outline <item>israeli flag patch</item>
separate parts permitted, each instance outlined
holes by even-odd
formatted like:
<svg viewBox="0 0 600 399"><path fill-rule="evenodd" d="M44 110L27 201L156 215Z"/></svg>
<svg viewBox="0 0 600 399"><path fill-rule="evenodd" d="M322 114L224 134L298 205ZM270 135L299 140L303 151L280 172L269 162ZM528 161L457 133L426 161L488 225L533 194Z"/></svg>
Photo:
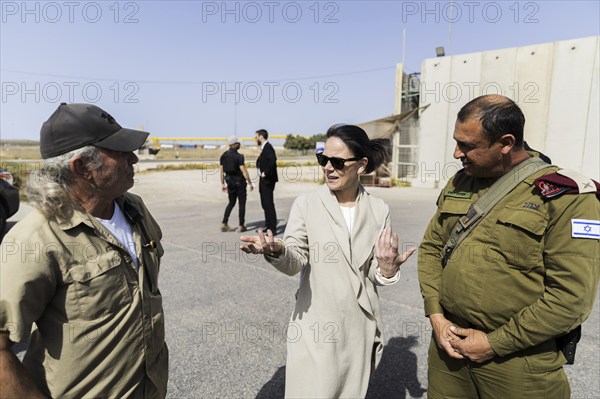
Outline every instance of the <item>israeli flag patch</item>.
<svg viewBox="0 0 600 399"><path fill-rule="evenodd" d="M596 220L578 219L571 219L572 233L572 238L579 238L600 239L600 221Z"/></svg>

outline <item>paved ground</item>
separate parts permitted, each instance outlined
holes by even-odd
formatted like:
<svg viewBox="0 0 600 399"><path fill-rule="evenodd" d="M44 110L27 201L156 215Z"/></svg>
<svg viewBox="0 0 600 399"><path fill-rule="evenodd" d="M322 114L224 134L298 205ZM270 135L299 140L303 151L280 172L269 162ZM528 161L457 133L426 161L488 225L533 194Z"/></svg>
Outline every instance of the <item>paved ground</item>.
<svg viewBox="0 0 600 399"><path fill-rule="evenodd" d="M163 229L165 253L160 276L167 321L167 339L170 350L170 376L168 396L172 398L274 398L283 396L286 335L285 327L292 309L299 276L289 277L278 272L260 258L242 253L238 248L238 233L220 233L219 227L227 196L220 192L218 179L214 171L196 170L137 174L137 183L132 191L141 194ZM416 256L404 265L401 281L394 286L379 290L385 326L386 345L382 362L373 380L368 398L409 398L426 396L426 351L430 338L430 327L423 314L416 272ZM384 199L392 207L393 228L405 246L418 243L435 208L436 190L370 188L372 193ZM593 314L584 325L582 341L577 350L577 365L565 367L571 379L573 398L600 398L600 336L600 313L597 302ZM317 183L304 181L318 180L318 170L304 168L284 171L282 181L276 186L275 197L280 224L284 226L292 201L298 194L315 189ZM257 191L249 194L247 206L247 225L254 228L262 226L263 216ZM297 332L303 334L328 333L322 326L314 330ZM22 217L27 211L26 205L13 220ZM237 225L236 207L231 224Z"/></svg>

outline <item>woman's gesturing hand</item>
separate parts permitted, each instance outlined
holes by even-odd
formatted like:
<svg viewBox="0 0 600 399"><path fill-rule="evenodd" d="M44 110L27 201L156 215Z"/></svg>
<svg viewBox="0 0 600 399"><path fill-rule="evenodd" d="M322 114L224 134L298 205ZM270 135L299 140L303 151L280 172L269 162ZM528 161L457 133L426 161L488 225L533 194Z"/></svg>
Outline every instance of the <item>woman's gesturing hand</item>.
<svg viewBox="0 0 600 399"><path fill-rule="evenodd" d="M285 246L282 240L275 240L271 231L272 230L267 230L267 235L265 236L262 230L258 230L258 236L241 236L240 240L247 243L239 248L246 253L259 254L266 254L272 257L278 257L283 254L285 250Z"/></svg>
<svg viewBox="0 0 600 399"><path fill-rule="evenodd" d="M392 234L391 227L387 227L380 235L375 244L375 252L376 256L382 276L388 278L393 277L397 272L401 264L405 262L416 250L416 248L412 247L405 252L401 254L398 253L398 234Z"/></svg>

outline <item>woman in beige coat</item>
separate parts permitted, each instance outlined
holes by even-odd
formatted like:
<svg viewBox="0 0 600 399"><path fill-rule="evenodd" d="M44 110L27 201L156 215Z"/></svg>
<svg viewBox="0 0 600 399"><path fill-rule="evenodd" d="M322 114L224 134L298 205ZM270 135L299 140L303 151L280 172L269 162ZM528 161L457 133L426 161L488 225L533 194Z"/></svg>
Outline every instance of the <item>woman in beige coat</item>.
<svg viewBox="0 0 600 399"><path fill-rule="evenodd" d="M290 275L301 273L300 286L296 294L296 304L288 326L286 381L285 393L287 398L357 398L366 396L369 380L379 361L383 350L382 322L376 286L394 284L399 278L399 266L413 253L414 249L398 255L398 237L391 234L389 207L381 200L370 195L359 183L359 174L372 172L383 162L387 154L386 140L370 140L362 128L351 125L334 125L328 130L325 150L316 156L326 178L326 184L314 192L299 196L293 204L283 240L274 240L270 230L265 237L259 230L259 236L242 236L242 250L249 253L264 253L266 260L283 273Z"/></svg>

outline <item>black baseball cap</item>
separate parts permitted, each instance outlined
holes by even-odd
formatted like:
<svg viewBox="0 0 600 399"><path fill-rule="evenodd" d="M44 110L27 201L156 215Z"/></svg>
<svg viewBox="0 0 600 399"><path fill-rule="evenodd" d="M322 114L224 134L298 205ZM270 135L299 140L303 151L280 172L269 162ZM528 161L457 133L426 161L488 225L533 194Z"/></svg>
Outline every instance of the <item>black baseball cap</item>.
<svg viewBox="0 0 600 399"><path fill-rule="evenodd" d="M42 126L40 133L40 151L43 159L57 156L88 145L92 145L97 147L116 151L127 152L137 150L144 144L149 133L132 129L122 128L110 114L95 105L79 103L67 104L62 102L58 108Z"/></svg>

